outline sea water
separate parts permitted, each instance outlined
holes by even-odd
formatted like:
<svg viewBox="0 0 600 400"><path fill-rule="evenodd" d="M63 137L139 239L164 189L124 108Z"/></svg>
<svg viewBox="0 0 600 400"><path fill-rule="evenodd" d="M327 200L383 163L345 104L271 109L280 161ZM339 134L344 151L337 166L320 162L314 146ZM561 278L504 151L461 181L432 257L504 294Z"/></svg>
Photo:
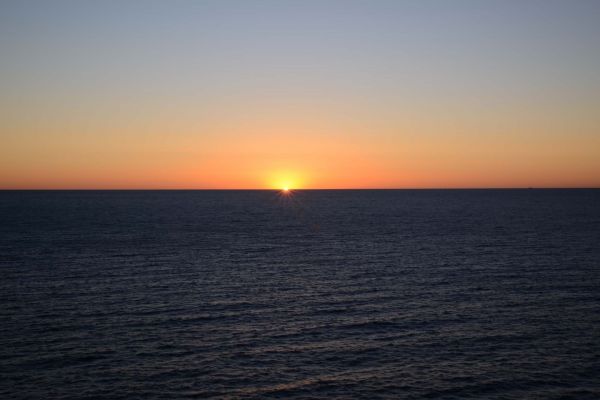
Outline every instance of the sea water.
<svg viewBox="0 0 600 400"><path fill-rule="evenodd" d="M98 399L255 398L328 399L596 399L600 397L600 190L331 190L323 191L294 191L288 195L275 191L0 191L0 398L41 399L94 398Z"/></svg>

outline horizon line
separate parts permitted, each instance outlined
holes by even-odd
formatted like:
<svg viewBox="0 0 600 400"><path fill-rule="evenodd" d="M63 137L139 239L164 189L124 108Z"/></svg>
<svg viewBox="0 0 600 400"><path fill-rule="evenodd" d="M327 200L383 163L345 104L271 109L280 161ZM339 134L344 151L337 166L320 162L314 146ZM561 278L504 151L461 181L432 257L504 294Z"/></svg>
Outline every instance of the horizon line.
<svg viewBox="0 0 600 400"><path fill-rule="evenodd" d="M562 187L535 187L530 187L417 187L395 188L306 188L290 189L290 191L363 191L376 190L385 191L414 190L599 190L600 186L570 187L566 186ZM1 192L18 191L282 191L282 189L274 188L0 188Z"/></svg>

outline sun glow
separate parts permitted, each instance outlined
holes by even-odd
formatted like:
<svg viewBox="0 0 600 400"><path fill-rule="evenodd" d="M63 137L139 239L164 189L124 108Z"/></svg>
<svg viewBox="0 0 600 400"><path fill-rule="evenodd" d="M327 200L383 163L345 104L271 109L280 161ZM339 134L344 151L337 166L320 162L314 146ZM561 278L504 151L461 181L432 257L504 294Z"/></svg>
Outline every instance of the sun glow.
<svg viewBox="0 0 600 400"><path fill-rule="evenodd" d="M300 173L295 170L274 170L274 171L265 176L266 185L271 188L280 191L285 194L290 193L294 190L303 187L305 187L306 183L305 174Z"/></svg>

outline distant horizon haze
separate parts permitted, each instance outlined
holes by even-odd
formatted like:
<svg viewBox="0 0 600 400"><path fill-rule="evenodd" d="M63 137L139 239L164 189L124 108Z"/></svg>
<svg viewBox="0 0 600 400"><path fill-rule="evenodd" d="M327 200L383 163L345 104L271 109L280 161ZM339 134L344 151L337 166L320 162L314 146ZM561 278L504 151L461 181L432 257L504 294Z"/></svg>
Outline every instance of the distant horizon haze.
<svg viewBox="0 0 600 400"><path fill-rule="evenodd" d="M600 186L592 186L588 187L580 186L575 186L571 187L388 187L374 187L370 188L366 187L348 188L289 188L287 191L282 188L184 188L154 188L150 187L134 188L121 187L115 188L35 188L0 188L0 191L101 191L253 191L288 192L291 194L298 191L442 191L446 190L451 191L471 191L484 190L493 191L504 191L513 190L517 191L536 190L600 190Z"/></svg>

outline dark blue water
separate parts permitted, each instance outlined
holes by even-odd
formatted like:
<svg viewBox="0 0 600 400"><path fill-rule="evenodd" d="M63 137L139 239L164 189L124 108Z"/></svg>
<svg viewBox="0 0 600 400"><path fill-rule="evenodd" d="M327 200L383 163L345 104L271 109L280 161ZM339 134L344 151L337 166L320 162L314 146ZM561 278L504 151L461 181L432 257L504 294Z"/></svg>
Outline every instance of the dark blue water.
<svg viewBox="0 0 600 400"><path fill-rule="evenodd" d="M595 399L600 398L600 190L464 191L303 191L286 198L270 191L124 192L0 192L0 399L53 398L145 399L162 398L461 399Z"/></svg>

